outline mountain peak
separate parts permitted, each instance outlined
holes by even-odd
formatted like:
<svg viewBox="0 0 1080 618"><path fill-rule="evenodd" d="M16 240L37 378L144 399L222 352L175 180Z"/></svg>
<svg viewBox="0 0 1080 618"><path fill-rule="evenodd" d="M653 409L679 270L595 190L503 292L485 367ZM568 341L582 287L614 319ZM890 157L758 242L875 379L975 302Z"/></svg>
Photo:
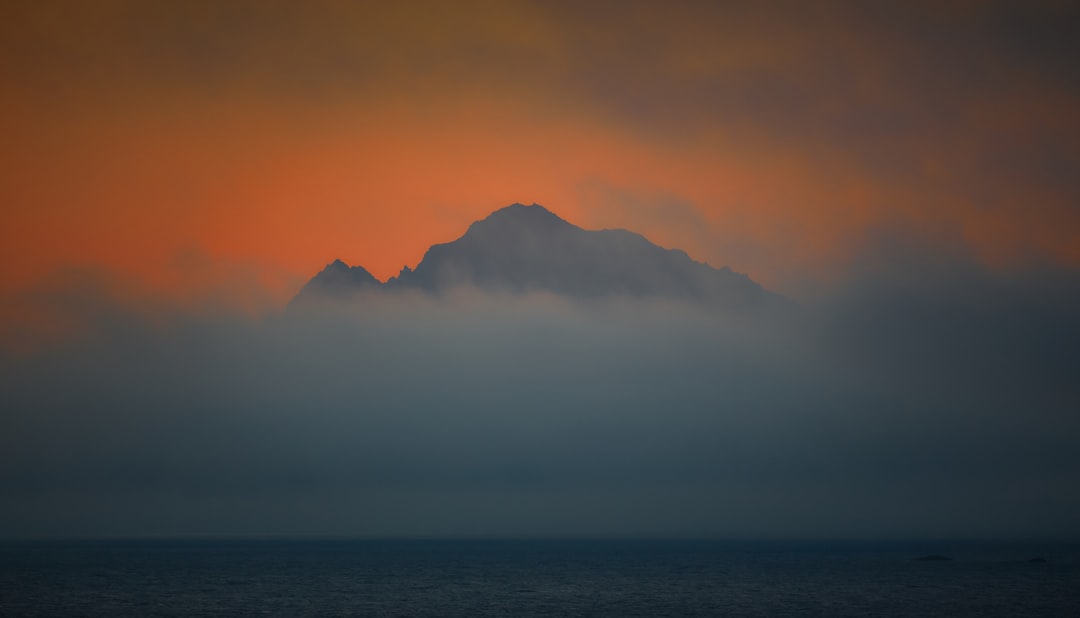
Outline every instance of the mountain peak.
<svg viewBox="0 0 1080 618"><path fill-rule="evenodd" d="M501 234L515 231L546 231L562 229L575 229L576 227L556 215L546 208L538 204L525 205L520 203L515 203L492 212L484 219L474 222L465 235L484 233L488 230L496 231Z"/></svg>
<svg viewBox="0 0 1080 618"><path fill-rule="evenodd" d="M336 259L327 265L305 285L291 303L296 304L306 298L325 298L346 299L367 288L377 288L382 284L362 266L350 266L340 259Z"/></svg>
<svg viewBox="0 0 1080 618"><path fill-rule="evenodd" d="M551 216L556 216L552 212L543 206L535 202L528 205L522 203L516 202L494 211L484 219L489 219L495 217L515 215L521 216L524 213L531 213L540 214L545 213Z"/></svg>

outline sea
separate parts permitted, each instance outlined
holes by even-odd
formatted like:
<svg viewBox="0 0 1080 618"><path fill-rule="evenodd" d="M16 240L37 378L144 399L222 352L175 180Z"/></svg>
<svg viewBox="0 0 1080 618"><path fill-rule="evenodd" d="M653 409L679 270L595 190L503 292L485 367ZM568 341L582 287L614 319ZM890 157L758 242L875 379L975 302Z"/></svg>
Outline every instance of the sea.
<svg viewBox="0 0 1080 618"><path fill-rule="evenodd" d="M1080 543L1058 543L946 541L896 542L609 540L186 540L0 541L0 616L329 616L416 617L649 616L1080 616Z"/></svg>

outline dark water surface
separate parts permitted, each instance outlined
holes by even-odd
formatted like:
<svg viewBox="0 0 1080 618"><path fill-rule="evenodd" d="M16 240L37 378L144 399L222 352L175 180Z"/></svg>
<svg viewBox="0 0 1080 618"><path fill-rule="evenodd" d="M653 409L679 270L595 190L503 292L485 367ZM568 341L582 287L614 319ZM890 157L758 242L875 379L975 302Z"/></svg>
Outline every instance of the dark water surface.
<svg viewBox="0 0 1080 618"><path fill-rule="evenodd" d="M1080 616L1080 545L958 542L892 543L854 542L836 543L671 541L85 541L0 543L0 616L620 616L1066 616ZM954 559L946 561L914 561L925 554L943 554Z"/></svg>

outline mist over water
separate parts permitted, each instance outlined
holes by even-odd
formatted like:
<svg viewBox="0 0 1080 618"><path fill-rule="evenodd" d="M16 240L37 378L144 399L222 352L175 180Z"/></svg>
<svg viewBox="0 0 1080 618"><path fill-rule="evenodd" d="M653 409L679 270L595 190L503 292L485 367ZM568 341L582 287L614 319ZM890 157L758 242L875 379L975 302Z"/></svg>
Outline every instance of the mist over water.
<svg viewBox="0 0 1080 618"><path fill-rule="evenodd" d="M222 312L140 312L104 296L69 307L90 307L80 336L33 350L3 353L0 424L0 522L9 536L267 535L480 537L1074 537L1079 533L1080 391L1080 292L1076 272L1044 270L1012 275L993 274L962 260L940 258L927 264L888 261L784 315L731 314L686 302L613 298L575 301L549 294L496 294L460 289L448 294L380 293L255 319Z"/></svg>

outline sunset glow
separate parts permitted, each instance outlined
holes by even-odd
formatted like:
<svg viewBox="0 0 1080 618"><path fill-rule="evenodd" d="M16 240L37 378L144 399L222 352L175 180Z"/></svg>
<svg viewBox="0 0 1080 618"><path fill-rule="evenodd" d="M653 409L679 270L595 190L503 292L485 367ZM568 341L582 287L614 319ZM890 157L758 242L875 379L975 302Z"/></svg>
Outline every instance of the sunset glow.
<svg viewBox="0 0 1080 618"><path fill-rule="evenodd" d="M1080 139L1075 90L1062 80L1051 37L1040 44L1011 37L999 27L1011 16L977 4L952 3L908 9L832 3L660 8L659 4L492 3L451 9L438 2L393 11L360 3L252 3L38 2L5 7L3 72L0 290L11 292L33 286L60 268L94 267L183 298L239 281L283 303L324 264L339 256L385 279L418 262L429 245L458 237L470 222L507 203L537 201L585 228L632 228L703 261L749 273L767 286L797 292L799 280L827 281L845 273L874 235L893 229L951 246L1001 270L1036 261L1080 266L1076 173ZM1056 7L1030 8L1030 19L1053 20Z"/></svg>

